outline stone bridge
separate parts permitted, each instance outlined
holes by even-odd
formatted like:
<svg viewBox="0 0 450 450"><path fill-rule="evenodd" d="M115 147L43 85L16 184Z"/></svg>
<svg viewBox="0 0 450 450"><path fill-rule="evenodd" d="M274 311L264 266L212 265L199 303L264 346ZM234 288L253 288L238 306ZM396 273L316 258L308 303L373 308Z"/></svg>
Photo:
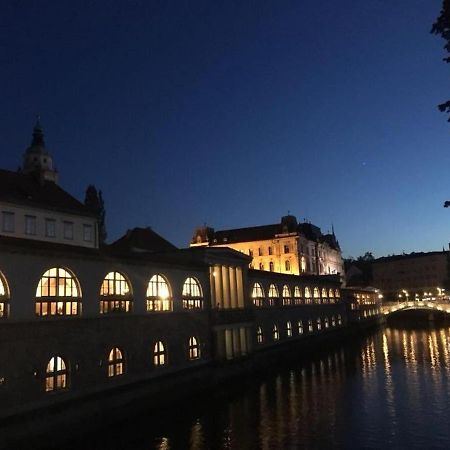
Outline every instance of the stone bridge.
<svg viewBox="0 0 450 450"><path fill-rule="evenodd" d="M415 301L391 302L387 302L383 304L381 308L384 315L388 315L395 312L410 310L425 310L429 311L440 312L450 314L450 302L438 300L434 301L424 300L425 301L413 300Z"/></svg>

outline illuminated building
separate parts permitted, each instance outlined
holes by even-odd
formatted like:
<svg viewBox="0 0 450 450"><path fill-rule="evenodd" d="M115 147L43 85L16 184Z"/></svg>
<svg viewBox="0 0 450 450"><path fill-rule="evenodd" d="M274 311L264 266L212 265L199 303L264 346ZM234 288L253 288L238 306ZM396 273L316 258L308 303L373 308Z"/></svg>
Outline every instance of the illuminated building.
<svg viewBox="0 0 450 450"><path fill-rule="evenodd" d="M343 275L344 271L343 261L340 247L333 230L331 234L322 234L320 228L309 223L298 223L294 215L283 216L280 223L253 227L216 231L212 228L206 227L197 227L191 242L191 246L229 247L253 257L249 268L274 272L290 274L313 274L318 275L339 274Z"/></svg>
<svg viewBox="0 0 450 450"><path fill-rule="evenodd" d="M424 252L390 256L378 258L372 262L372 284L382 291L386 300L417 300L441 297L446 296L444 288L448 285L449 271L449 251L435 251L433 252Z"/></svg>
<svg viewBox="0 0 450 450"><path fill-rule="evenodd" d="M234 372L249 370L253 362L292 346L309 346L316 336L337 336L348 323L345 306L341 299L340 278L335 275L287 274L249 269L251 257L233 249L204 246L178 249L149 228L134 228L112 244L99 246L97 237L88 244L83 238L83 224L97 225L97 217L85 206L59 187L48 173L53 166L43 159L48 154L38 149L43 161L30 171L0 173L0 211L14 214L14 227L3 231L0 238L0 360L7 363L0 365L0 419L63 404L65 412L83 415L116 396L126 403L145 394L154 400L162 395L197 385L207 385ZM33 426L50 426L61 409L55 408L43 417L32 414ZM23 232L21 219L27 215L35 216L35 233ZM67 239L61 227L69 217L74 224L72 239ZM45 235L46 218L55 221L56 236ZM20 196L16 187L25 187L25 196ZM317 248L325 242L313 241ZM14 181L12 189L6 181Z"/></svg>

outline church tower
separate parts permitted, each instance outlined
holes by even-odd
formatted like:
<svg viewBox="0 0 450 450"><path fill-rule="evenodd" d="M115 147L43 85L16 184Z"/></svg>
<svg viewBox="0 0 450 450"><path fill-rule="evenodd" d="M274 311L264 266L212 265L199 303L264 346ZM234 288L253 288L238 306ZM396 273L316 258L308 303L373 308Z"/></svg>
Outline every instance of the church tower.
<svg viewBox="0 0 450 450"><path fill-rule="evenodd" d="M26 174L31 173L37 173L42 180L53 181L51 182L58 183L58 173L54 166L52 157L45 148L44 136L42 128L38 117L36 124L33 130L32 140L31 144L27 149L24 155L22 172Z"/></svg>

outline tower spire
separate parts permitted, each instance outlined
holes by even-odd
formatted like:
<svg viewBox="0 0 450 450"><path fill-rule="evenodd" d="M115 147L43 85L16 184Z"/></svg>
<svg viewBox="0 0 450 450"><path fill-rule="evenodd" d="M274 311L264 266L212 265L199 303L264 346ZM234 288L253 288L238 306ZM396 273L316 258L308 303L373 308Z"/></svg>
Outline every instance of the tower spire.
<svg viewBox="0 0 450 450"><path fill-rule="evenodd" d="M40 121L40 117L38 114L36 117L36 123L33 129L31 147L41 147L45 150L45 146L43 130Z"/></svg>

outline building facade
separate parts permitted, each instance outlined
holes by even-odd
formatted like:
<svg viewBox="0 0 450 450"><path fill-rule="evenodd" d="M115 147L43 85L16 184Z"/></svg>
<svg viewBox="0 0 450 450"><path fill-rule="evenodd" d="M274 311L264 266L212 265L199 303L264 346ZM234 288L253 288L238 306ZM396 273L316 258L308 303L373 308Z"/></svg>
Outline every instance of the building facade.
<svg viewBox="0 0 450 450"><path fill-rule="evenodd" d="M381 290L386 300L396 301L401 300L419 300L435 298L447 296L445 288L448 284L449 274L449 251L438 251L434 252L414 253L409 254L389 256L376 259L372 264L372 285Z"/></svg>
<svg viewBox="0 0 450 450"><path fill-rule="evenodd" d="M150 393L154 396L170 393L178 385L187 386L200 385L251 364L273 351L341 333L349 323L341 292L339 276L296 275L249 269L252 257L234 249L211 246L195 246L185 249L177 248L150 229L134 228L110 245L85 244L83 239L50 238L41 233L23 233L7 231L0 234L0 341L0 418L5 419L63 404L55 413L69 412L86 402L92 406L128 392ZM95 223L96 217L83 205L56 185L56 179L46 178L38 165L32 172L8 173L2 178L36 183L46 189L41 196L28 198L28 204L19 196L6 196L8 208L24 208L28 211L40 210L44 219L53 213L56 221L62 221L67 213L67 203L54 201L56 193L77 207L72 210L74 224ZM7 212L2 202L2 212Z"/></svg>
<svg viewBox="0 0 450 450"><path fill-rule="evenodd" d="M246 228L215 231L208 227L200 227L196 229L190 245L194 247L198 246L221 247L229 247L253 257L249 268L280 273L300 275L301 274L327 275L334 274L344 274L344 266L339 244L334 233L324 235L318 227L309 223L298 223L294 215L283 216L280 223Z"/></svg>

